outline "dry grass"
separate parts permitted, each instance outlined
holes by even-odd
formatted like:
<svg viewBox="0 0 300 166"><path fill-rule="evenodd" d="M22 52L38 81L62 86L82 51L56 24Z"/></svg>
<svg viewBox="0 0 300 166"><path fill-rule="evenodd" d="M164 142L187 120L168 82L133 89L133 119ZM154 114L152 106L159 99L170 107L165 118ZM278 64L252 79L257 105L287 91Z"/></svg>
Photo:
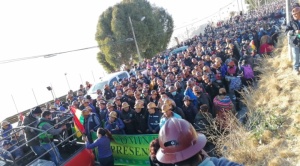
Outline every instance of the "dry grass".
<svg viewBox="0 0 300 166"><path fill-rule="evenodd" d="M235 129L227 135L223 135L219 140L218 138L219 149L224 149L225 145L227 150L220 150L223 156L240 163L251 166L279 166L300 165L300 87L296 85L300 82L300 76L298 76L292 72L292 64L287 54L287 43L286 39L281 39L282 43L277 50L274 58L266 57L262 63L260 79L256 89L248 89L248 91L243 93L245 99L245 103L249 109L248 116L248 121L246 126L234 123L236 125Z"/></svg>

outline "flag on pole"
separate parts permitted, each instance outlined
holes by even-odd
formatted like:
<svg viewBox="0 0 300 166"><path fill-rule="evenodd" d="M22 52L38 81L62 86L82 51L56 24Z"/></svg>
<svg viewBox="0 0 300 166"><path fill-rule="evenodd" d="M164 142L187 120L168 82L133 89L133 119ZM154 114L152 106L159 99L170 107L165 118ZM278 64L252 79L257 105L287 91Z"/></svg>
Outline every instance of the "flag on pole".
<svg viewBox="0 0 300 166"><path fill-rule="evenodd" d="M74 118L75 130L77 133L77 135L76 133L77 137L79 137L83 134L80 133L84 133L85 130L83 124L83 120L81 123L81 121L83 118L81 114L81 110L74 108L76 107L71 107L71 109L70 109L72 114L74 115L73 120ZM81 131L79 132L76 131Z"/></svg>

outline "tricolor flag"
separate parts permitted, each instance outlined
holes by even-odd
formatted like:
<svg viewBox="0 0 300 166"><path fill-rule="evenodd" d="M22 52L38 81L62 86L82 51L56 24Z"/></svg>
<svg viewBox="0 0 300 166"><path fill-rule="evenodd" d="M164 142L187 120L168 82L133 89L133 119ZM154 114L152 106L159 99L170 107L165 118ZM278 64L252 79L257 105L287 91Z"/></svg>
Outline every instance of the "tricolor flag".
<svg viewBox="0 0 300 166"><path fill-rule="evenodd" d="M78 109L74 108L76 107L71 107L71 109L70 109L72 114L74 115L73 119L74 119L75 128L75 132L76 132L77 132L76 136L77 134L77 137L81 137L82 133L84 133L85 130L83 125L83 121L84 119L82 115L81 114L82 111ZM81 132L78 132L76 131L80 131Z"/></svg>

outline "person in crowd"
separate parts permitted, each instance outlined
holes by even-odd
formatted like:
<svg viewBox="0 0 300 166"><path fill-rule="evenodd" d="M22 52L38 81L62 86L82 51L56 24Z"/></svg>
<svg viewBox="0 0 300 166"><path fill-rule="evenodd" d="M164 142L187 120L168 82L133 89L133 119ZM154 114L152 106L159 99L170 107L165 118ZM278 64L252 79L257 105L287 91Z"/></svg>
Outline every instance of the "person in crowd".
<svg viewBox="0 0 300 166"><path fill-rule="evenodd" d="M178 166L198 166L196 165L203 166L210 165L219 166L241 166L240 164L230 161L225 158L221 158L209 157L203 149L207 141L206 136L200 133L197 133L193 126L187 121L183 119L172 118L166 122L164 126L160 130L158 138L160 147L156 154L156 158L159 162L167 164L174 164Z"/></svg>
<svg viewBox="0 0 300 166"><path fill-rule="evenodd" d="M122 106L121 97L118 97L118 96L114 98L114 103L113 104L115 105L115 109L118 111L121 111L122 110Z"/></svg>
<svg viewBox="0 0 300 166"><path fill-rule="evenodd" d="M89 81L86 81L86 83L85 90L88 91L92 86L91 82L90 84Z"/></svg>
<svg viewBox="0 0 300 166"><path fill-rule="evenodd" d="M101 122L102 126L103 126L107 119L106 119L108 115L107 116L108 112L108 111L106 107L106 102L103 100L101 100L97 102L98 106L98 112Z"/></svg>
<svg viewBox="0 0 300 166"><path fill-rule="evenodd" d="M192 124L193 124L195 116L196 116L197 112L198 112L196 108L192 102L189 96L184 96L183 100L184 102L183 108L182 109L185 115L185 119L188 121Z"/></svg>
<svg viewBox="0 0 300 166"><path fill-rule="evenodd" d="M231 114L235 115L235 109L234 105L229 96L228 97L226 91L224 88L220 88L222 89L219 89L219 95L216 96L213 101L213 112L215 112L216 116L216 122L220 128L222 130L227 128L229 123L230 118L229 120Z"/></svg>
<svg viewBox="0 0 300 166"><path fill-rule="evenodd" d="M173 100L174 100L175 103L182 108L183 104L183 98L184 96L176 91L176 88L174 86L170 86L168 89L171 94L171 97L169 97Z"/></svg>
<svg viewBox="0 0 300 166"><path fill-rule="evenodd" d="M90 142L94 142L92 140L92 133L97 131L98 128L101 127L101 122L97 115L91 112L91 108L90 107L86 107L86 108L82 110L82 115L84 118L84 123L83 123L85 131L84 135L88 138Z"/></svg>
<svg viewBox="0 0 300 166"><path fill-rule="evenodd" d="M5 160L9 160L13 161L19 159L24 156L24 153L21 148L20 149L17 145L13 145L9 140L5 140L1 142L1 149L2 147L5 151L0 153L0 157L1 157Z"/></svg>
<svg viewBox="0 0 300 166"><path fill-rule="evenodd" d="M35 155L39 156L43 154L45 152L43 148L40 145L39 140L37 136L39 134L38 130L33 129L37 126L39 118L41 117L42 111L40 107L36 107L32 109L31 110L25 117L23 122L23 126L26 126L24 130L25 132L25 137L27 144L35 154Z"/></svg>
<svg viewBox="0 0 300 166"><path fill-rule="evenodd" d="M151 134L156 134L158 133L160 128L159 123L161 116L162 116L160 111L157 108L155 104L156 103L151 102L149 103L148 103L147 107L149 115L148 113L148 133Z"/></svg>
<svg viewBox="0 0 300 166"><path fill-rule="evenodd" d="M10 136L9 136L11 132L12 128L13 129L12 125L7 121L5 120L1 122L1 124L0 135L2 139L10 140Z"/></svg>
<svg viewBox="0 0 300 166"><path fill-rule="evenodd" d="M157 105L159 101L159 96L156 90L153 90L151 91L150 102L153 102Z"/></svg>
<svg viewBox="0 0 300 166"><path fill-rule="evenodd" d="M134 120L135 120L134 114L135 116L134 110L132 110L127 102L123 102L122 105L122 109L121 113L120 118L123 122L125 126L125 133L128 134L135 134L136 132L135 128L135 124Z"/></svg>
<svg viewBox="0 0 300 166"><path fill-rule="evenodd" d="M105 125L105 129L106 129L112 133L113 134L125 134L124 130L125 126L123 122L119 117L118 119L117 112L113 111L112 110L109 114L109 119L106 121Z"/></svg>
<svg viewBox="0 0 300 166"><path fill-rule="evenodd" d="M104 97L106 100L107 101L108 101L115 97L115 93L111 90L108 84L107 83L104 87Z"/></svg>
<svg viewBox="0 0 300 166"><path fill-rule="evenodd" d="M134 108L135 103L135 99L132 89L127 87L124 87L123 90L125 94L124 95L122 99L121 100L122 102L126 102L131 106L129 107Z"/></svg>
<svg viewBox="0 0 300 166"><path fill-rule="evenodd" d="M299 75L300 73L299 66L300 68L300 52L299 48L300 44L300 28L299 24L300 18L300 7L296 7L292 9L292 16L293 18L289 23L286 30L290 38L291 42L290 44L292 47L293 63L293 68L296 74Z"/></svg>
<svg viewBox="0 0 300 166"><path fill-rule="evenodd" d="M136 103L134 107L135 112L134 117L134 121L136 132L136 133L141 134L146 134L148 131L148 124L147 119L148 121L147 113L144 108L144 103L142 101L138 100L137 102L136 100Z"/></svg>
<svg viewBox="0 0 300 166"><path fill-rule="evenodd" d="M167 120L168 120L172 118L182 119L182 117L181 116L177 114L172 111L172 106L168 104L163 104L161 108L161 110L163 114L160 120L160 124L159 125L161 129L163 127Z"/></svg>
<svg viewBox="0 0 300 166"><path fill-rule="evenodd" d="M99 116L96 109L93 105L90 100L86 98L87 99L83 99L83 104L85 108L88 107L90 107L92 109L92 113L97 114L95 115Z"/></svg>
<svg viewBox="0 0 300 166"><path fill-rule="evenodd" d="M107 129L99 128L97 131L97 138L94 142L90 143L86 136L83 140L87 143L86 144L87 149L93 149L97 147L98 153L98 160L101 166L114 166L114 159L111 148L110 142L114 140L111 134Z"/></svg>
<svg viewBox="0 0 300 166"><path fill-rule="evenodd" d="M117 113L117 117L120 118L121 112L118 110L116 110L114 104L112 102L108 102L106 105L106 107L108 111L106 115L106 122L109 118L109 114L113 111Z"/></svg>
<svg viewBox="0 0 300 166"><path fill-rule="evenodd" d="M39 137L40 145L45 151L49 151L50 156L51 160L52 161L57 165L59 165L62 161L63 163L63 158L62 158L58 149L55 145L53 141L53 137L56 135L59 135L62 131L67 129L66 125L63 125L59 128L55 128L53 124L51 112L49 111L45 111L41 113L42 117L39 121L37 125L37 127L41 130L40 133Z"/></svg>

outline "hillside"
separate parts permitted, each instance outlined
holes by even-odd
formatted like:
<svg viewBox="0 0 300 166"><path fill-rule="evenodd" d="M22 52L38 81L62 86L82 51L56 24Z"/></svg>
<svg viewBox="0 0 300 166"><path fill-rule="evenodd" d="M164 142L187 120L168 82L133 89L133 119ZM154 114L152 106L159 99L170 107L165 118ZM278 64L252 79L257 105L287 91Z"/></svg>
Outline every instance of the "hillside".
<svg viewBox="0 0 300 166"><path fill-rule="evenodd" d="M298 85L300 81L300 77L292 72L292 63L289 59L287 51L287 41L285 38L281 38L281 43L279 44L274 57L266 57L263 61L259 71L261 71L260 79L256 89L249 89L247 93L245 91L243 94L245 101L244 101L249 110L248 117L248 121L246 125L239 124L233 126L235 131L221 138L218 143L221 145L222 153L224 156L230 159L246 165L265 166L290 166L300 165L300 88Z"/></svg>

